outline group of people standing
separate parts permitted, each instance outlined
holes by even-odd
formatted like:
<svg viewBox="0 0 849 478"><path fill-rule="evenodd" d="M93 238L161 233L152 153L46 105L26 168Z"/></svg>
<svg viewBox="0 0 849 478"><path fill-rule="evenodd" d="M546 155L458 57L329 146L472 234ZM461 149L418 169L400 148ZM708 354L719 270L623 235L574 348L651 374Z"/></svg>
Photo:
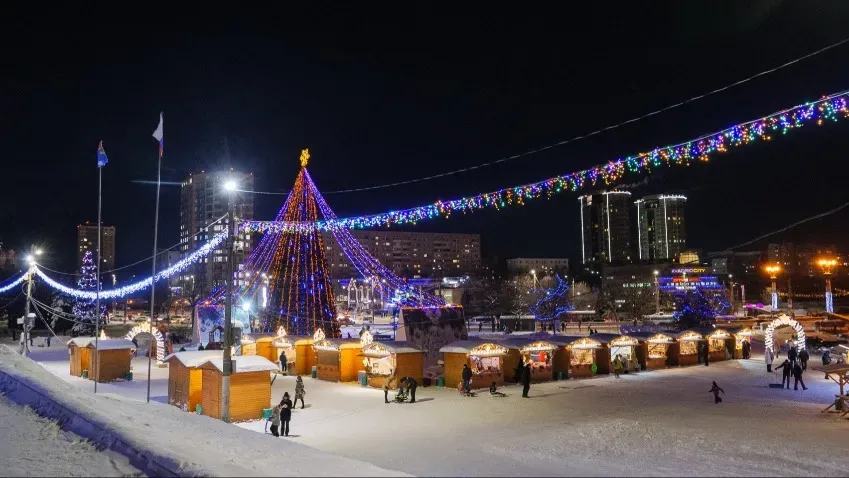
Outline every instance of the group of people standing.
<svg viewBox="0 0 849 478"><path fill-rule="evenodd" d="M410 399L410 403L416 403L416 391L418 384L414 377L403 377L398 382L398 392L394 400L399 402L404 401L408 398ZM392 381L395 380L395 373L392 369L389 376L384 383L384 395L385 403L390 403L388 395Z"/></svg>
<svg viewBox="0 0 849 478"><path fill-rule="evenodd" d="M783 361L775 370L782 370L782 377L781 388L785 388L789 389L791 375L794 379L794 390L798 390L799 383L802 385L803 390L808 390L803 380L803 372L807 369L807 365L809 358L809 353L805 347L799 352L794 344L788 349L788 358ZM772 372L772 365L775 358L771 348L766 348L765 353L765 359L768 372Z"/></svg>
<svg viewBox="0 0 849 478"><path fill-rule="evenodd" d="M292 410L300 400L302 409L306 407L304 402L305 392L304 384L301 376L299 374L296 379L295 392L295 396L294 403L290 398L289 392L285 392L279 404L272 408L271 426L270 429L273 437L285 436L289 436L291 416Z"/></svg>

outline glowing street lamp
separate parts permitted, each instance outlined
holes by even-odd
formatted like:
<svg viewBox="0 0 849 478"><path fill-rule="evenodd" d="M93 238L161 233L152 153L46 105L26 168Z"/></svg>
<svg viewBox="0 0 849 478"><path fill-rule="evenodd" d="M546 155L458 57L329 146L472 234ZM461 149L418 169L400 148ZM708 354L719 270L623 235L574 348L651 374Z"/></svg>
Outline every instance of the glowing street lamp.
<svg viewBox="0 0 849 478"><path fill-rule="evenodd" d="M228 193L228 220L227 260L227 269L225 287L225 297L223 351L223 359L221 407L221 415L222 421L229 422L230 418L230 380L233 368L232 361L232 295L234 270L233 270L235 238L235 226L234 197L239 184L234 180L228 180L223 185L224 190Z"/></svg>
<svg viewBox="0 0 849 478"><path fill-rule="evenodd" d="M826 311L828 313L833 313L833 298L831 284L831 275L834 269L838 264L837 260L824 258L818 260L817 263L823 271L825 278L825 289Z"/></svg>
<svg viewBox="0 0 849 478"><path fill-rule="evenodd" d="M771 294L771 307L773 312L778 309L778 296L777 285L776 283L778 275L781 271L781 267L777 263L772 265L768 265L764 267L764 271L768 274L771 280L771 285L772 289Z"/></svg>

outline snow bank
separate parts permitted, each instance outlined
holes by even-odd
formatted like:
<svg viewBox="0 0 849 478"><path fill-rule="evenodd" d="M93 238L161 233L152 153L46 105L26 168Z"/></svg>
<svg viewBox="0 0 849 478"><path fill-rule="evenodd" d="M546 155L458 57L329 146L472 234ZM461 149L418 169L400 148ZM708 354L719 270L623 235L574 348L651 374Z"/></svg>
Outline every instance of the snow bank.
<svg viewBox="0 0 849 478"><path fill-rule="evenodd" d="M128 457L133 465L151 476L305 476L410 476L359 461L340 457L283 439L276 439L268 435L254 433L214 419L184 412L169 405L139 402L115 395L95 395L78 389L56 377L36 363L19 355L7 346L0 346L0 390L12 401L29 406L41 415L58 421L60 425L104 447Z"/></svg>

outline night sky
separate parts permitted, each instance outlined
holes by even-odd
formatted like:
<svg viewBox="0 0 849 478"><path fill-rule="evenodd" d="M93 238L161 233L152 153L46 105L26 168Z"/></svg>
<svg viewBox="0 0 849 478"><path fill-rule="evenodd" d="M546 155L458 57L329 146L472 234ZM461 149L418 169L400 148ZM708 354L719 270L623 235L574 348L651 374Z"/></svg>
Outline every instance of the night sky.
<svg viewBox="0 0 849 478"><path fill-rule="evenodd" d="M227 166L254 172L260 191L287 191L295 179L300 149L311 148L311 175L339 216L383 212L535 181L707 133L849 87L849 44L733 89L601 135L475 171L406 186L351 193L331 192L417 178L495 160L614 124L738 80L845 38L849 2L772 1L742 2L632 2L624 5L594 2L596 10L498 9L490 3L462 10L455 4L363 8L338 1L308 10L234 10L150 15L168 23L146 24L120 17L64 21L65 11L52 11L50 20L19 17L4 29L0 49L5 67L0 79L3 110L5 203L0 210L0 232L5 248L21 249L36 241L47 245L47 266L72 272L77 223L97 219L96 145L102 139L111 163L104 169L104 224L117 226L119 266L151 255L155 186L132 182L155 179L157 146L152 136L160 111L165 111L163 180L180 181L193 171ZM710 164L662 171L633 191L635 196L664 192L688 195L688 246L710 251L725 248L845 202L849 124L805 128L779 139L714 157ZM481 232L485 256L579 256L578 194L567 193L549 201L532 201L522 208L484 212L421 224L413 230ZM837 243L847 233L847 210L773 239ZM178 241L179 186L163 186L159 244L169 247ZM257 217L271 220L284 196L257 196Z"/></svg>

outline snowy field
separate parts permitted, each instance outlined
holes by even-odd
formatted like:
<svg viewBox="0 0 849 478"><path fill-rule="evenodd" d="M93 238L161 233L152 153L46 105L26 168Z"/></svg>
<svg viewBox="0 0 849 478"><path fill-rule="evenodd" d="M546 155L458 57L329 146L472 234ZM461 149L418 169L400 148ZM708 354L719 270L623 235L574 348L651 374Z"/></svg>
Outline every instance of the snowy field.
<svg viewBox="0 0 849 478"><path fill-rule="evenodd" d="M12 403L4 396L0 395L0 467L2 476L102 476L107 477L142 476L139 470L130 465L125 457L115 453L98 451L95 447L79 436L61 430L56 422L41 417L32 410Z"/></svg>
<svg viewBox="0 0 849 478"><path fill-rule="evenodd" d="M807 391L769 389L776 376L767 373L761 356L751 360L723 362L630 375L555 382L531 386L530 399L523 399L517 386L504 387L507 398L490 398L486 393L467 399L452 390L418 387L417 404L383 404L383 391L305 378L307 408L294 410L289 439L264 435L264 440L295 443L386 469L417 475L465 476L642 475L845 476L848 462L845 450L849 421L836 419L836 415L819 413L833 400L838 387L820 373L810 370L806 375ZM34 350L34 357L53 373L79 389L91 392L92 382L69 376L66 350ZM134 360L135 382L100 385L98 390L144 400L147 359ZM164 402L167 394L167 369L153 369L152 394L154 402ZM286 391L294 393L294 377L277 377L272 391L275 402ZM725 390L724 403L716 405L708 391L714 379ZM265 422L257 421L236 425L263 435Z"/></svg>

